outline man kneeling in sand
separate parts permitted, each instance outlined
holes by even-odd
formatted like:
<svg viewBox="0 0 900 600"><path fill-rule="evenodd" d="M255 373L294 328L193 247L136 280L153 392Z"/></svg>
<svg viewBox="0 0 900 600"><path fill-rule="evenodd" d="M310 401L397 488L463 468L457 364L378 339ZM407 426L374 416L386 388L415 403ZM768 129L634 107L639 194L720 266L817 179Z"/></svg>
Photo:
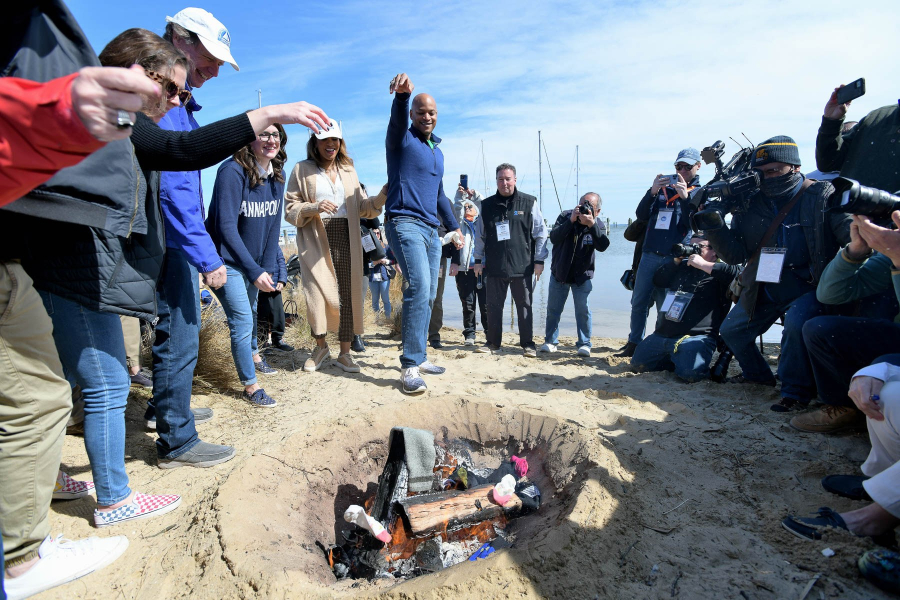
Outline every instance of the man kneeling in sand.
<svg viewBox="0 0 900 600"><path fill-rule="evenodd" d="M740 268L720 262L704 236L697 234L689 241L700 253L691 253L685 261L684 256L666 260L653 275L653 285L665 289L666 294L654 333L637 344L631 364L636 371L674 370L678 377L688 382L695 382L709 377L711 359L716 348L719 328L732 305L725 293Z"/></svg>

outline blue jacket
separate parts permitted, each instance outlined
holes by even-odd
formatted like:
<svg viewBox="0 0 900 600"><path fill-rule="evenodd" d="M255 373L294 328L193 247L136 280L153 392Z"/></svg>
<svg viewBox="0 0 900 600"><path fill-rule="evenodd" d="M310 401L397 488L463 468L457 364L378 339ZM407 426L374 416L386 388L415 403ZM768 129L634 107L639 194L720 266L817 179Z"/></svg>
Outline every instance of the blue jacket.
<svg viewBox="0 0 900 600"><path fill-rule="evenodd" d="M224 264L204 226L204 209L200 170L187 172L162 172L160 182L160 201L165 223L166 247L182 250L187 255L188 261L202 273L213 271ZM192 98L188 103L188 108L180 106L169 111L158 124L160 128L172 131L189 131L200 128L192 113L203 108Z"/></svg>
<svg viewBox="0 0 900 600"><path fill-rule="evenodd" d="M437 147L441 140L432 133L431 138L435 148L430 147L427 140L419 130L409 124L409 106L410 94L395 94L386 137L386 155L388 179L388 189L385 213L388 218L399 217L410 217L418 219L434 227L442 223L451 232L459 227L453 213L450 201L444 193L442 182L444 171L444 159L441 150Z"/></svg>
<svg viewBox="0 0 900 600"><path fill-rule="evenodd" d="M227 264L237 268L252 282L274 266L273 280L287 282L283 259L279 262L277 256L281 254L279 241L284 183L276 180L273 175L251 190L248 177L243 168L232 158L222 163L218 170L212 197L206 228L215 246Z"/></svg>

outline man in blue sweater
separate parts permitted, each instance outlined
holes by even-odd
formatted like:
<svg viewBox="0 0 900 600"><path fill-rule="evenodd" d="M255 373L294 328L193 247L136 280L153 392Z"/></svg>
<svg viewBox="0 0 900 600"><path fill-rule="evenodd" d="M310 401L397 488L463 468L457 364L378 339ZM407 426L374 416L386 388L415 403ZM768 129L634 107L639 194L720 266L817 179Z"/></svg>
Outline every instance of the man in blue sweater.
<svg viewBox="0 0 900 600"><path fill-rule="evenodd" d="M427 332L438 283L438 272L442 248L437 229L442 222L449 231L455 230L460 235L454 243L459 249L462 236L450 202L444 192L442 181L444 169L443 155L438 146L441 140L433 134L437 119L436 103L430 95L420 94L413 99L410 109L410 99L414 86L406 74L402 72L391 80L390 93L395 93L386 138L386 154L388 177L388 190L385 208L386 220L385 227L390 246L409 285L404 291L402 321L401 390L408 395L422 393L428 388L419 373L440 374L446 370L427 361L426 350Z"/></svg>
<svg viewBox="0 0 900 600"><path fill-rule="evenodd" d="M161 172L160 201L164 216L167 250L157 292L159 318L153 348L153 398L149 403L144 423L158 432L157 448L159 467L166 468L185 466L206 467L230 460L236 452L232 446L212 444L199 440L195 424L212 419L212 409L190 409L193 374L199 351L200 312L198 275L202 274L204 282L212 288L222 287L226 280L226 268L205 228L200 172ZM164 36L188 57L191 64L186 89L200 88L208 79L218 76L219 67L228 62L238 71L237 65L230 53L230 36L226 28L207 11L197 8L186 8L167 20ZM175 131L191 131L199 127L193 113L201 109L193 96L186 105L170 110L159 123L160 128Z"/></svg>

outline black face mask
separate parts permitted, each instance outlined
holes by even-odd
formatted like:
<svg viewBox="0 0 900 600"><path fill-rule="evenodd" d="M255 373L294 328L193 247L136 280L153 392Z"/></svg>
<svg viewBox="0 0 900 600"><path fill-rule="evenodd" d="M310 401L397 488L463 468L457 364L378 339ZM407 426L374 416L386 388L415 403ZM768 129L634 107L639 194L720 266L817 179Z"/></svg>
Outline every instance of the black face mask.
<svg viewBox="0 0 900 600"><path fill-rule="evenodd" d="M779 197L788 193L794 189L799 184L802 179L802 175L798 172L790 172L784 175L772 178L763 179L760 184L760 190L764 196L771 198Z"/></svg>

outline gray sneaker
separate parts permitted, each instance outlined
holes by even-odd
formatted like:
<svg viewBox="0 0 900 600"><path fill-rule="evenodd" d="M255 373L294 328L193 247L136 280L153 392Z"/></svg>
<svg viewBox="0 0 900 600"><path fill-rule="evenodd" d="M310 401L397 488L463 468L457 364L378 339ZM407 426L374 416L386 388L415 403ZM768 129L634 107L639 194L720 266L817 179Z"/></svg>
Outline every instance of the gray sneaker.
<svg viewBox="0 0 900 600"><path fill-rule="evenodd" d="M232 446L212 444L201 440L192 448L187 452L173 459L168 459L158 458L158 465L160 469L167 469L187 466L194 467L210 467L231 460L235 455L235 448Z"/></svg>
<svg viewBox="0 0 900 600"><path fill-rule="evenodd" d="M214 413L212 409L208 408L191 408L191 411L194 417L195 425L199 425L212 420ZM155 431L157 428L155 415L151 418L147 418L144 422L146 429ZM82 427L82 436L83 434L83 425Z"/></svg>

